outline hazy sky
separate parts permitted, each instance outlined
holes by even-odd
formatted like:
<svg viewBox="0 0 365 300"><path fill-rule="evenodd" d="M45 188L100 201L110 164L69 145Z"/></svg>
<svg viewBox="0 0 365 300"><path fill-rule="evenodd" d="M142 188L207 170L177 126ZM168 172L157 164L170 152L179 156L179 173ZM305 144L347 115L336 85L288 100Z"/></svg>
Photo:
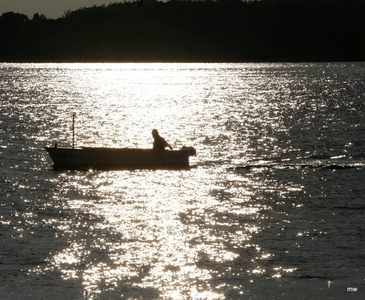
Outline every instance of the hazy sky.
<svg viewBox="0 0 365 300"><path fill-rule="evenodd" d="M44 15L49 18L57 18L62 16L66 10L73 10L84 7L89 7L95 5L99 5L112 3L119 2L118 0L0 0L0 16L5 12L11 11L26 14L31 18L35 13L45 14Z"/></svg>

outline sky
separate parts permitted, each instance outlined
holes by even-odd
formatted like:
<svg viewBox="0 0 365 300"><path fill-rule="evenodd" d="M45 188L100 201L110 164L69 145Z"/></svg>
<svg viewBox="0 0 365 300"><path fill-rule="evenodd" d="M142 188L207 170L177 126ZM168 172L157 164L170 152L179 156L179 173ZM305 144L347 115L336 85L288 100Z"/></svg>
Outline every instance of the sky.
<svg viewBox="0 0 365 300"><path fill-rule="evenodd" d="M79 8L88 7L95 5L99 5L112 3L119 2L118 0L0 0L0 16L5 12L9 12L10 11L24 14L31 18L36 13L42 14L49 18L55 19L63 16L64 12L68 10L75 10Z"/></svg>

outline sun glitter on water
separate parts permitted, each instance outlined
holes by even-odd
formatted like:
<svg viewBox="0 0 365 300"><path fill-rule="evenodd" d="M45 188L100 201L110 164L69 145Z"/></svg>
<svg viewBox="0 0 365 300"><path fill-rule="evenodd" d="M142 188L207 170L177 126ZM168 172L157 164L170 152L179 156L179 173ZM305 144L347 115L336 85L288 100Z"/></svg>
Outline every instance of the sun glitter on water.
<svg viewBox="0 0 365 300"><path fill-rule="evenodd" d="M174 299L197 298L222 299L221 284L214 284L214 278L241 276L248 271L243 269L233 272L229 266L238 256L236 249L243 242L248 243L253 235L260 231L261 227L246 223L242 224L223 216L228 212L237 216L255 216L263 207L242 206L242 201L249 201L253 192L243 186L255 185L249 178L224 174L224 169L213 170L204 167L186 171L169 172L163 171L146 171L90 172L86 174L62 175L64 181L63 192L58 198L77 218L66 219L58 226L58 230L68 237L69 246L49 258L49 262L60 271L65 280L81 280L87 296L92 297L103 292L122 293L118 288L128 285L156 296ZM77 112L76 132L78 145L117 147L152 147L151 128L157 128L175 148L191 143L199 148L197 161L207 159L211 137L217 136L235 140L235 133L223 128L225 123L232 129L239 124L226 119L227 114L237 109L233 102L229 109L217 99L222 90L212 84L207 91L199 80L213 80L205 72L215 72L214 68L198 70L196 65L181 66L161 64L150 69L147 65L110 65L88 69L83 64L68 73L73 83L72 109ZM222 187L218 178L223 175L229 181L243 182L229 189L231 202L222 205L220 193L228 188ZM266 272L254 264L250 272L255 275ZM226 160L220 149L211 159ZM216 235L215 231L221 227L228 231L222 236ZM229 250L226 246L227 238L235 246ZM200 115L210 115L211 122L202 119ZM212 264L222 265L215 271L210 268ZM216 98L214 106L209 102L211 97ZM217 81L218 86L224 84L224 78Z"/></svg>

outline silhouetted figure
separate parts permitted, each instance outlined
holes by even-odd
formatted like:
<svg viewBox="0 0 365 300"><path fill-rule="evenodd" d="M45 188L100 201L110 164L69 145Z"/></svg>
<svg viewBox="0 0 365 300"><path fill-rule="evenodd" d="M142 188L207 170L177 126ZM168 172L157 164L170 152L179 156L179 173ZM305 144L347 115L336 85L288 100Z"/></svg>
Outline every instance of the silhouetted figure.
<svg viewBox="0 0 365 300"><path fill-rule="evenodd" d="M160 136L157 129L153 129L152 131L152 135L154 139L153 146L153 150L158 151L164 151L166 147L168 147L172 150L173 148L169 145L165 139Z"/></svg>

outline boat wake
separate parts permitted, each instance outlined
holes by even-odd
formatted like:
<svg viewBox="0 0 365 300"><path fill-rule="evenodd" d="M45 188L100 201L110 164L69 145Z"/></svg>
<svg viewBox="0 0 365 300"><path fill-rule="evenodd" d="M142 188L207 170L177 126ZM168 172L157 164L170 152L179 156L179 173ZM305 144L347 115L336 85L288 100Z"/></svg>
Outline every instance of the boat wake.
<svg viewBox="0 0 365 300"><path fill-rule="evenodd" d="M242 170L263 169L267 168L282 169L300 169L304 168L319 169L360 169L365 167L365 162L357 160L343 160L334 162L333 160L329 159L313 159L315 160L296 161L292 161L288 162L284 161L265 161L257 163L258 162L244 164L237 166L233 167L233 169L238 170Z"/></svg>
<svg viewBox="0 0 365 300"><path fill-rule="evenodd" d="M364 168L365 166L364 164L265 164L253 165L247 164L249 165L245 165L234 167L234 169L244 169L251 170L249 169L270 168L283 169L287 168L291 169L300 168L316 168L321 169L319 168L326 169L345 169L360 168Z"/></svg>

